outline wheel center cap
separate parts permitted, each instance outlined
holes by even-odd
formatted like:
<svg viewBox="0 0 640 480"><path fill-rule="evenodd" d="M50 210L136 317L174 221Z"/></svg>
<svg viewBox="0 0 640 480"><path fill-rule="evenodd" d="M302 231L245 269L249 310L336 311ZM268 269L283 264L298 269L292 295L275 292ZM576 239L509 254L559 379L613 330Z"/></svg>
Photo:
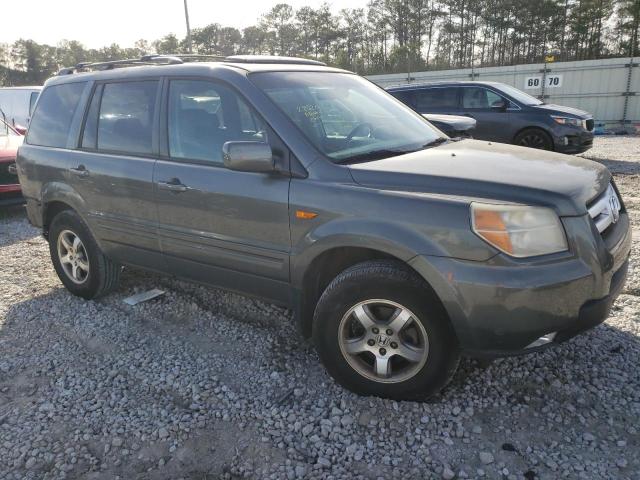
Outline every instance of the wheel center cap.
<svg viewBox="0 0 640 480"><path fill-rule="evenodd" d="M379 346L385 347L389 344L390 340L390 336L389 338L388 336L383 334L379 334L377 337L377 342Z"/></svg>

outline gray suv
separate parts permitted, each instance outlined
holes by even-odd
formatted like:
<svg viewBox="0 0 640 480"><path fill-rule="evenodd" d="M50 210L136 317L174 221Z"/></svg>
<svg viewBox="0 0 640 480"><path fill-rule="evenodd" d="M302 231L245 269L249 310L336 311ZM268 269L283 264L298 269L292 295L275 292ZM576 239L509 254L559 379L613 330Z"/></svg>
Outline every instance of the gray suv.
<svg viewBox="0 0 640 480"><path fill-rule="evenodd" d="M123 265L143 268L256 296L292 308L303 336L312 338L322 361L334 379L355 392L402 399L422 398L440 391L453 376L461 355L494 356L531 352L567 339L604 321L625 280L631 241L628 216L608 170L597 163L548 152L471 140L452 141L401 102L361 77L311 61L272 57L231 57L213 62L188 62L183 58L158 56L136 60L69 68L45 84L17 162L30 222L43 229L57 275L71 293L90 300L115 290Z"/></svg>

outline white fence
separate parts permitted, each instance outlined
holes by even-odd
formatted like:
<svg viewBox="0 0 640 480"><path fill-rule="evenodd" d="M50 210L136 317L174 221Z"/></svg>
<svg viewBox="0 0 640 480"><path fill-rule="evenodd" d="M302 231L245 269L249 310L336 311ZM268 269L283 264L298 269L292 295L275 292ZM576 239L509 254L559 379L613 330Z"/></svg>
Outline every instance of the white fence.
<svg viewBox="0 0 640 480"><path fill-rule="evenodd" d="M553 63L543 64L534 64L511 66L437 71L411 72L409 77L407 73L368 76L369 79L383 87L409 83L422 83L438 81L496 81L511 85L539 98L544 98L545 102L575 107L592 113L597 123L608 124L633 124L640 123L640 78L639 59L621 58Z"/></svg>

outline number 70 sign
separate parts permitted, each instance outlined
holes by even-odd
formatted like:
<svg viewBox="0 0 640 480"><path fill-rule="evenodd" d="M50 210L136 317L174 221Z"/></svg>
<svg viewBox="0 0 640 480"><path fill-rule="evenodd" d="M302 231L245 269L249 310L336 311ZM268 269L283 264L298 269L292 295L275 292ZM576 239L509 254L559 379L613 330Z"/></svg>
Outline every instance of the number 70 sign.
<svg viewBox="0 0 640 480"><path fill-rule="evenodd" d="M562 82L563 76L558 74L556 75L547 75L544 79L545 84L545 88L557 88L562 86ZM543 81L543 76L526 77L524 87L526 89L537 89L542 87Z"/></svg>

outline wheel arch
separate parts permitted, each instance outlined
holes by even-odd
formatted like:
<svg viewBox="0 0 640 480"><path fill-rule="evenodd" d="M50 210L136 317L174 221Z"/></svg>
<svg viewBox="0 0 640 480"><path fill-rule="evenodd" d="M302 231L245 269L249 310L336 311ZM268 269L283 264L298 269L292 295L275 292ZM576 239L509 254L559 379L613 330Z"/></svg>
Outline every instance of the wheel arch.
<svg viewBox="0 0 640 480"><path fill-rule="evenodd" d="M49 226L55 215L64 210L73 210L82 217L85 210L85 203L81 196L68 185L56 182L48 184L43 188L41 197L42 201L42 228L45 239L48 235Z"/></svg>
<svg viewBox="0 0 640 480"><path fill-rule="evenodd" d="M531 125L521 128L512 136L512 142L515 146L517 137L522 133L527 130L537 130L541 132L546 135L549 139L552 147L552 151L555 151L556 146L553 135L549 131L548 129L543 126L539 125Z"/></svg>
<svg viewBox="0 0 640 480"><path fill-rule="evenodd" d="M311 260L298 280L294 302L295 316L299 329L305 338L311 337L314 312L321 295L332 280L345 270L359 263L376 260L388 260L396 262L403 267L411 271L420 277L431 291L446 313L444 306L430 282L409 263L410 258L403 258L382 249L350 245L346 246L334 246L320 252Z"/></svg>

